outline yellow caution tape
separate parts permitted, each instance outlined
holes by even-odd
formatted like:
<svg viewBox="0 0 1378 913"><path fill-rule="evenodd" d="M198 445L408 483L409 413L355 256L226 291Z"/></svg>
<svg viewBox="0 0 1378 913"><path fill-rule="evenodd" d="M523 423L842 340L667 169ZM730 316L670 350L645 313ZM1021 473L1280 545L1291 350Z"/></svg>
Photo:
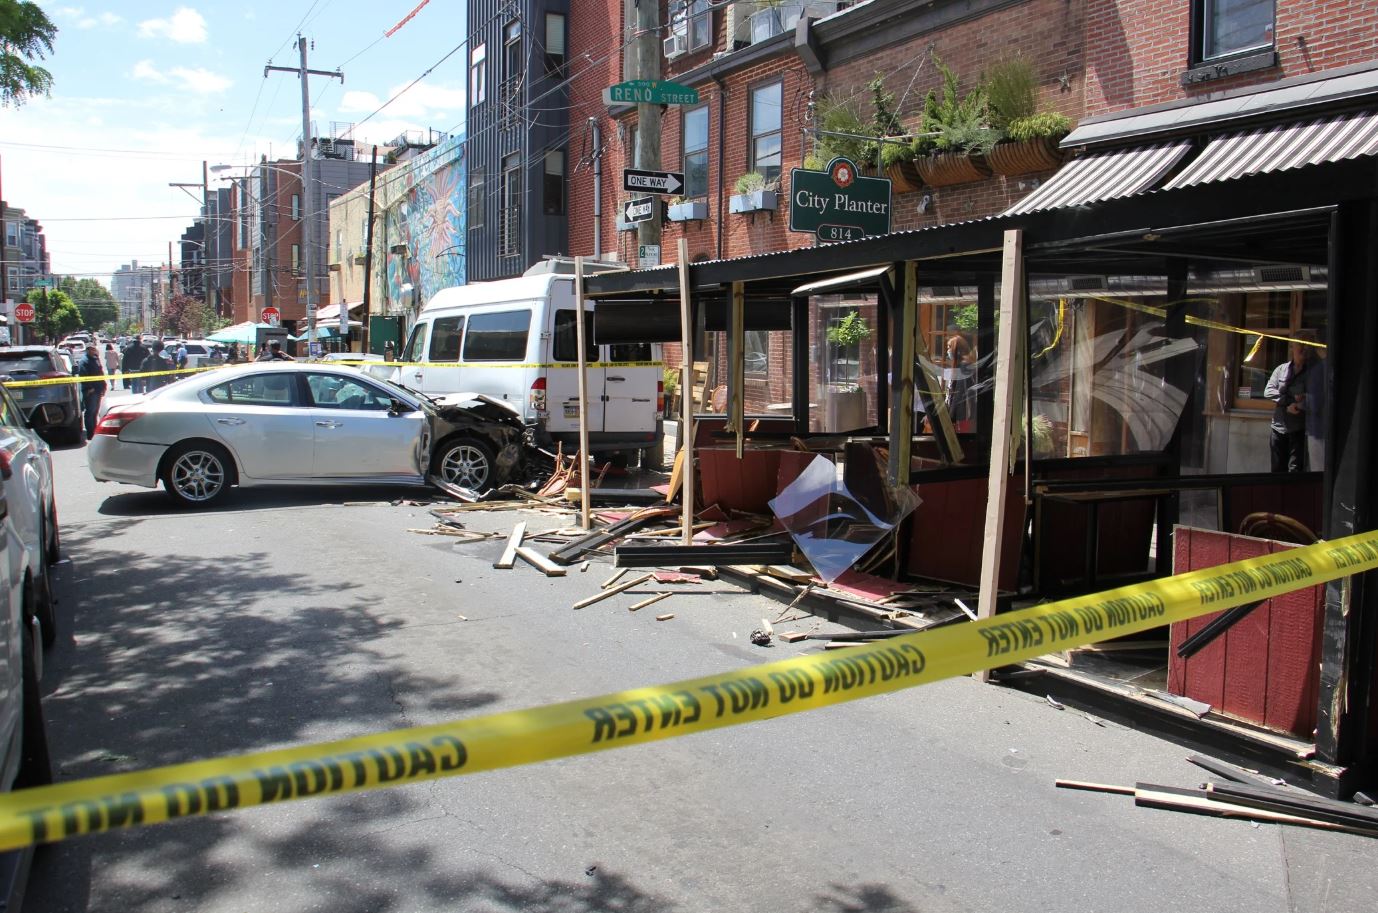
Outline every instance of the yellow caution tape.
<svg viewBox="0 0 1378 913"><path fill-rule="evenodd" d="M1236 326L1188 314L1184 319L1185 323L1205 328L1242 335L1259 337L1259 341L1255 343L1255 349L1262 338L1267 338L1290 343L1295 343L1323 350L1327 348L1326 343ZM1083 295L1084 298L1163 318L1167 316L1168 308L1148 305L1122 299L1093 295ZM1169 306L1182 304L1203 303L1210 304L1216 301L1211 298L1189 298L1173 302Z"/></svg>
<svg viewBox="0 0 1378 913"><path fill-rule="evenodd" d="M1141 631L1378 568L1378 532L1370 532L1100 593L1041 605L958 626L948 626L834 652L809 655L657 687L648 687L582 700L299 747L212 759L17 791L0 797L0 850L219 811L485 771L640 744L810 710L963 675Z"/></svg>
<svg viewBox="0 0 1378 913"><path fill-rule="evenodd" d="M47 379L12 381L5 381L4 386L14 388L43 386L61 384L77 384L91 382L108 382L112 380L190 374L219 369L225 365L208 366L149 372L131 372L96 375L74 375Z"/></svg>

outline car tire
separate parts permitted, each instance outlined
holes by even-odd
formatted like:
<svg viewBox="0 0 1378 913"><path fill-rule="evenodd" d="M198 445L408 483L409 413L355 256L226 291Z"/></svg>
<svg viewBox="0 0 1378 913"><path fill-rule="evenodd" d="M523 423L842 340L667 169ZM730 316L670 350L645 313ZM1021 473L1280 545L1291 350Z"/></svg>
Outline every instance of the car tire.
<svg viewBox="0 0 1378 913"><path fill-rule="evenodd" d="M51 564L42 555L39 565L39 578L34 584L34 600L33 613L40 627L42 646L46 649L52 648L57 640L57 627L55 605L51 575Z"/></svg>
<svg viewBox="0 0 1378 913"><path fill-rule="evenodd" d="M189 507L207 506L221 499L232 483L233 465L229 454L216 443L205 441L187 441L173 447L164 459L159 475L169 496L180 506Z"/></svg>
<svg viewBox="0 0 1378 913"><path fill-rule="evenodd" d="M22 649L22 748L20 768L14 785L16 789L47 785L53 782L51 760L42 705L36 652L31 625L25 624Z"/></svg>
<svg viewBox="0 0 1378 913"><path fill-rule="evenodd" d="M57 564L61 559L61 548L59 527L56 514L55 504L50 507L47 524L47 539L45 553L46 560L49 565Z"/></svg>
<svg viewBox="0 0 1378 913"><path fill-rule="evenodd" d="M459 436L446 439L435 450L432 462L432 474L449 483L481 493L493 488L495 472L495 456L491 445L472 437Z"/></svg>

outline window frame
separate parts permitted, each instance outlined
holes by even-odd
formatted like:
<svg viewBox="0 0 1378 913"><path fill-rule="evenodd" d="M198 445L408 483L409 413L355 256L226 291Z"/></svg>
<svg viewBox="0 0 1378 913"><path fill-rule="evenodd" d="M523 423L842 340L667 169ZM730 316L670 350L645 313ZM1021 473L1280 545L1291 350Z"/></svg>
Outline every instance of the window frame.
<svg viewBox="0 0 1378 913"><path fill-rule="evenodd" d="M545 21L544 50L545 66L548 73L560 72L566 64L568 51L568 39L567 18L564 13L554 12L545 12ZM554 33L558 35L559 53L552 53L552 27L556 27Z"/></svg>
<svg viewBox="0 0 1378 913"><path fill-rule="evenodd" d="M472 108L487 101L486 90L487 86L486 73L486 42L481 42L470 51L469 75L470 79L469 90L469 106Z"/></svg>
<svg viewBox="0 0 1378 913"><path fill-rule="evenodd" d="M566 212L566 184L567 162L565 149L548 149L543 157L543 174L542 197L543 213L548 216L563 216ZM552 158L558 162L559 172L551 172ZM552 193L556 199L552 206Z"/></svg>
<svg viewBox="0 0 1378 913"><path fill-rule="evenodd" d="M459 363L466 320L464 315L437 316L432 322L427 345L425 361L435 363ZM452 357L442 357L445 353L435 351L438 343L443 337L457 340ZM443 323L445 333L441 333Z"/></svg>
<svg viewBox="0 0 1378 913"><path fill-rule="evenodd" d="M503 30L502 90L505 97L513 93L516 86L520 84L523 68L522 54L523 32L521 19L513 19L504 25Z"/></svg>
<svg viewBox="0 0 1378 913"><path fill-rule="evenodd" d="M469 178L468 197L466 207L466 217L469 230L481 229L485 223L484 217L485 171L482 165L478 165L469 171Z"/></svg>
<svg viewBox="0 0 1378 913"><path fill-rule="evenodd" d="M295 221L301 220L301 199L300 194L295 193L291 195L290 210L290 218Z"/></svg>
<svg viewBox="0 0 1378 913"><path fill-rule="evenodd" d="M681 169L685 176L684 197L690 199L708 198L709 190L709 172L710 164L708 151L711 128L711 112L707 103L682 110L681 127ZM689 118L701 112L703 117L703 143L701 147L689 148ZM690 158L702 156L704 179L701 192L694 192L690 180Z"/></svg>
<svg viewBox="0 0 1378 913"><path fill-rule="evenodd" d="M293 243L290 247L290 254L291 272L295 275L300 274L301 270L301 249L299 244Z"/></svg>
<svg viewBox="0 0 1378 913"><path fill-rule="evenodd" d="M1274 50L1277 46L1277 0L1270 0L1272 8L1269 30L1270 39L1264 43L1249 45L1211 54L1207 46L1212 34L1211 24L1222 0L1192 0L1191 7L1189 66L1208 66Z"/></svg>
<svg viewBox="0 0 1378 913"><path fill-rule="evenodd" d="M502 160L501 193L501 213L498 236L498 256L503 257L516 257L521 255L522 247L521 236L522 232L523 168L520 152L505 155Z"/></svg>
<svg viewBox="0 0 1378 913"><path fill-rule="evenodd" d="M746 171L760 173L765 178L768 186L782 179L784 155L783 144L783 115L784 81L782 77L776 77L751 85L748 89L748 167ZM759 91L775 87L779 93L779 113L777 126L773 130L757 133L756 97ZM779 143L777 172L773 178L765 174L758 165L757 148L759 140L777 135Z"/></svg>

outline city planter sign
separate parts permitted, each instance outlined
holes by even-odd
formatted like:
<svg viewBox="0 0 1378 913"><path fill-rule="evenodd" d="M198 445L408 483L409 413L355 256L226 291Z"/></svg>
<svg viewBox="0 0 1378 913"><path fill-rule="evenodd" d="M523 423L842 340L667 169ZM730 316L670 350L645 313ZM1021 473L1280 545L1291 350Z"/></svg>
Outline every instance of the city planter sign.
<svg viewBox="0 0 1378 913"><path fill-rule="evenodd" d="M791 170L790 209L790 231L813 233L820 241L842 241L889 233L891 221L891 183L890 179L862 176L852 161L840 157L832 160L823 172L797 168Z"/></svg>
<svg viewBox="0 0 1378 913"><path fill-rule="evenodd" d="M629 80L609 86L603 90L603 100L606 105L625 104L694 105L699 103L699 92L688 86L665 80Z"/></svg>

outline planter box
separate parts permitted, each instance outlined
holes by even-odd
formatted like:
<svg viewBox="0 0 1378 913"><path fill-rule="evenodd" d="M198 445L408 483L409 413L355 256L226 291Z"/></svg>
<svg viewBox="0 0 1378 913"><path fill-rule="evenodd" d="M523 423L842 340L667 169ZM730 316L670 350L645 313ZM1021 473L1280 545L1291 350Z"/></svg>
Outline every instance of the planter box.
<svg viewBox="0 0 1378 913"><path fill-rule="evenodd" d="M894 163L885 169L885 176L891 180L895 190L899 192L914 192L923 188L923 179L920 175L915 161L911 160Z"/></svg>
<svg viewBox="0 0 1378 913"><path fill-rule="evenodd" d="M867 395L864 389L847 390L829 389L824 392L824 403L825 411L824 432L844 432L866 427L871 424L869 420Z"/></svg>
<svg viewBox="0 0 1378 913"><path fill-rule="evenodd" d="M730 196L730 213L747 213L757 211L776 211L778 195L773 191L755 191L746 194L734 195Z"/></svg>
<svg viewBox="0 0 1378 913"><path fill-rule="evenodd" d="M1056 168L1062 163L1063 155L1054 141L1046 138L1024 141L1005 141L998 143L986 157L990 167L995 173L1011 176L1051 170Z"/></svg>
<svg viewBox="0 0 1378 913"><path fill-rule="evenodd" d="M935 187L947 186L976 181L990 176L991 172L982 156L945 152L924 156L916 160L918 170L924 182Z"/></svg>
<svg viewBox="0 0 1378 913"><path fill-rule="evenodd" d="M708 205L706 201L690 201L682 203L669 205L667 212L667 216L670 221L677 222L699 221L708 220Z"/></svg>

